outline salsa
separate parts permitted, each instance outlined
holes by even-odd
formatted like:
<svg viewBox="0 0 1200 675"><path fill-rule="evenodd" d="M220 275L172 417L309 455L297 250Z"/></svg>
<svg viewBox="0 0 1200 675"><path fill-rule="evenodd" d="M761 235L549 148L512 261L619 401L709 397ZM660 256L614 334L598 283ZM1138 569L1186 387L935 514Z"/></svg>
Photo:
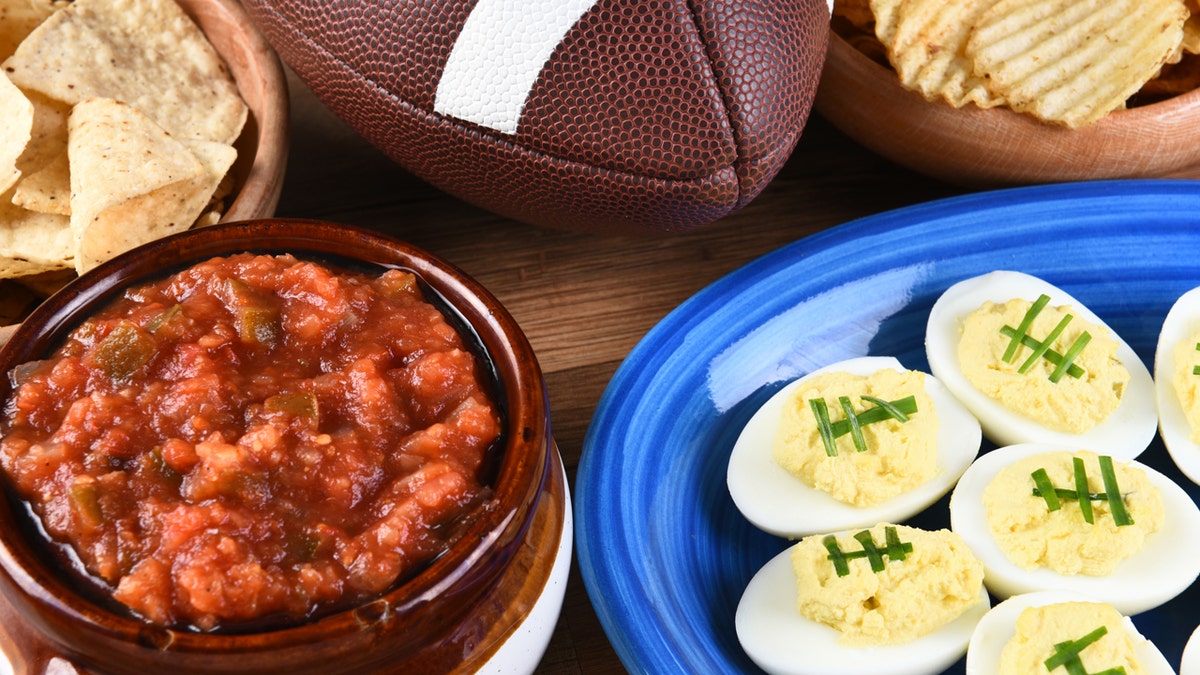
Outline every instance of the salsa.
<svg viewBox="0 0 1200 675"><path fill-rule="evenodd" d="M438 308L426 301L414 275L394 269L372 277L290 257L245 254L213 259L130 291L76 328L55 354L9 372L14 386L0 422L0 464L52 539L70 546L88 573L135 613L154 623L205 630L278 616L293 620L374 596L424 568L451 544L457 531L488 503L487 457L502 428L483 365Z"/></svg>

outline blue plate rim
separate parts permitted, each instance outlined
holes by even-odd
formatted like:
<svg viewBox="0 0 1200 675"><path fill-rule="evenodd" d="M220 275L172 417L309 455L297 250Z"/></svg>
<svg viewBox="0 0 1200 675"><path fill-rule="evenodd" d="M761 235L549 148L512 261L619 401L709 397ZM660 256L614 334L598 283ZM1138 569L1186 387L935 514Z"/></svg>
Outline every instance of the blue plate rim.
<svg viewBox="0 0 1200 675"><path fill-rule="evenodd" d="M855 242L918 230L930 236L956 228L955 221L964 214L992 216L997 224L997 236L1003 237L1004 224L1017 212L1033 212L1049 218L1060 212L1057 205L1106 207L1087 216L1063 214L1063 222L1116 218L1145 212L1195 213L1200 222L1200 182L1179 179L1143 179L1069 183L1020 187L966 194L891 210L838 224L797 240L738 267L691 296L650 329L623 360L603 392L586 433L575 482L576 546L581 575L598 618L621 661L632 672L662 672L666 667L683 665L671 634L662 634L662 626L631 624L632 610L615 590L628 587L628 570L613 567L614 553L626 543L606 539L605 532L611 525L611 513L604 511L605 485L597 459L604 453L619 452L606 445L611 440L622 410L637 400L637 391L655 378L669 357L673 357L704 309L718 308L761 281L805 260ZM644 598L651 605L662 598Z"/></svg>

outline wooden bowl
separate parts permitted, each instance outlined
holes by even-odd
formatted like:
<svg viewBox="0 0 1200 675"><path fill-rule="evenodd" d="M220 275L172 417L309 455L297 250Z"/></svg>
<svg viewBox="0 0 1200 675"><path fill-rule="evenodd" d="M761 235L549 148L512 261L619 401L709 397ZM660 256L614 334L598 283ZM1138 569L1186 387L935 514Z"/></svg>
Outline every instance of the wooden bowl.
<svg viewBox="0 0 1200 675"><path fill-rule="evenodd" d="M328 614L299 625L255 632L204 633L155 625L94 600L48 548L10 485L0 503L0 645L15 664L40 673L56 657L87 673L254 673L471 672L499 658L509 669L532 670L548 641L561 605L571 549L570 511L561 461L551 436L546 390L534 351L510 314L483 287L446 262L412 246L363 230L317 221L268 219L227 224L180 233L127 252L88 272L36 308L0 352L0 374L49 353L70 329L132 285L216 256L242 252L279 253L379 271L399 267L413 272L475 335L495 370L505 439L491 503L446 552L418 575L357 608ZM0 401L8 400L14 388L7 376L0 378Z"/></svg>
<svg viewBox="0 0 1200 675"><path fill-rule="evenodd" d="M878 154L921 173L955 184L976 188L1096 179L1144 177L1200 177L1200 89L1151 105L1117 111L1088 128L1072 130L1002 108L982 109L970 104L958 110L945 103L926 101L921 95L903 88L894 72L867 57L831 30L830 46L815 102L816 110L846 134Z"/></svg>
<svg viewBox="0 0 1200 675"><path fill-rule="evenodd" d="M268 217L274 215L281 193L286 167L289 139L289 103L286 79L280 60L238 0L176 0L186 13L196 22L228 67L241 95L250 110L247 123L235 145L239 157L230 171L235 179L234 196L221 222Z"/></svg>
<svg viewBox="0 0 1200 675"><path fill-rule="evenodd" d="M220 222L238 221L273 216L282 192L289 146L289 99L286 78L279 58L252 21L238 0L176 0L182 9L197 23L226 64L249 110L245 127L235 144L239 156L230 170L233 181L233 192ZM11 335L13 327L0 325L0 345Z"/></svg>

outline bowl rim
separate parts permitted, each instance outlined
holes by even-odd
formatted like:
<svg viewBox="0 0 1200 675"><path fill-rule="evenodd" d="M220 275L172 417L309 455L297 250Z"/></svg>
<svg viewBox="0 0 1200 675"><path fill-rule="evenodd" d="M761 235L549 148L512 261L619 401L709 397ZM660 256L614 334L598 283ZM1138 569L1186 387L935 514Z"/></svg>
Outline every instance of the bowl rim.
<svg viewBox="0 0 1200 675"><path fill-rule="evenodd" d="M413 272L472 328L498 373L498 397L504 410L506 446L495 481L494 508L485 509L455 546L414 577L356 607L337 611L300 624L255 632L205 633L162 627L108 610L74 589L68 575L47 565L36 542L27 541L16 528L0 528L0 578L7 577L22 598L8 598L23 609L52 613L55 618L37 623L67 650L79 651L78 634L56 635L60 623L91 632L100 639L168 646L173 653L232 654L310 647L313 641L397 630L397 616L413 616L433 622L446 620L430 614L430 601L439 597L467 597L503 569L521 544L550 467L548 402L542 375L531 346L514 319L486 288L446 260L412 245L371 230L319 220L295 218L269 218L231 223L177 233L123 253L77 278L34 310L0 349L0 371L7 373L12 367L54 348L64 333L133 283L167 275L185 265L222 255L245 251L293 254L302 259L333 257L381 268L403 268ZM6 500L0 503L0 521L28 516L13 513ZM8 400L13 388L7 377L0 378L0 401ZM0 486L11 483L7 475L0 475Z"/></svg>
<svg viewBox="0 0 1200 675"><path fill-rule="evenodd" d="M901 165L945 181L974 188L1000 187L1035 183L1134 177L1195 176L1200 168L1200 152L1189 153L1197 144L1180 143L1179 129L1200 129L1200 88L1156 102L1114 111L1088 127L1072 130L1001 106L984 109L970 103L958 109L943 101L929 101L918 92L904 88L896 74L855 47L831 25L829 47L814 107L824 118L864 147ZM1136 133L1137 144L1129 144L1130 133Z"/></svg>
<svg viewBox="0 0 1200 675"><path fill-rule="evenodd" d="M289 152L290 120L289 88L282 63L277 53L238 0L176 0L185 13L196 23L221 58L249 109L247 123L235 145L240 148L253 148L253 154L248 163L237 162L231 171L244 173L220 222L232 222L273 216L281 197ZM222 37L227 34L233 37L227 43Z"/></svg>

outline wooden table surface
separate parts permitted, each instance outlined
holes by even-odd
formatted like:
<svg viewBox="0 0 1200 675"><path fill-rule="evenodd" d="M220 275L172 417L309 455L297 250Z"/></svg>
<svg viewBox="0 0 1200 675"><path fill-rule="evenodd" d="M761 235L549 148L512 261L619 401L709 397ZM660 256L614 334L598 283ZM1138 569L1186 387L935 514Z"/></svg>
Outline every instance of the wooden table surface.
<svg viewBox="0 0 1200 675"><path fill-rule="evenodd" d="M289 73L292 108L291 151L278 215L320 218L373 228L399 237L446 258L483 283L516 317L535 349L547 381L554 433L571 481L578 466L589 421L609 378L639 339L673 308L713 281L753 259L814 232L886 210L961 193L961 189L912 173L866 151L814 113L788 165L750 206L694 233L651 238L606 237L542 229L504 219L455 199L413 177L368 145L324 108L304 85ZM618 673L625 672L593 610L577 567L573 564L560 621L537 673Z"/></svg>

